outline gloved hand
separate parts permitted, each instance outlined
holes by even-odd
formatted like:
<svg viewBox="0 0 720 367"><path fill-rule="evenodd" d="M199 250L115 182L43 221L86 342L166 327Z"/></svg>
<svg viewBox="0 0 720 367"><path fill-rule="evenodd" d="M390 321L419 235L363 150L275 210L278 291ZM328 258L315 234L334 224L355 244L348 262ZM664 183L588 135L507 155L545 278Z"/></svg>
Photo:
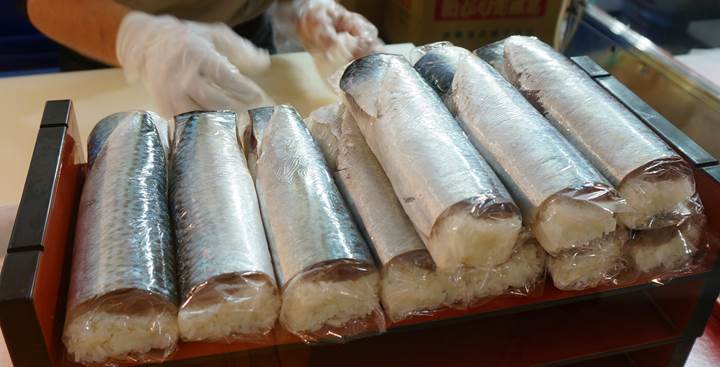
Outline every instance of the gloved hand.
<svg viewBox="0 0 720 367"><path fill-rule="evenodd" d="M271 100L258 85L243 74L259 73L269 68L270 60L267 52L257 48L249 41L239 36L224 24L206 24L188 21L181 21L171 16L153 16L145 13L134 11L124 17L119 28L116 45L117 57L129 81L141 80L145 83L159 108L159 112L166 117L193 110L209 110L230 109L239 114L250 108L272 104Z"/></svg>
<svg viewBox="0 0 720 367"><path fill-rule="evenodd" d="M308 51L312 54L321 73L326 77L355 58L360 57L379 50L384 45L378 37L377 28L362 15L349 11L341 5L332 0L296 0L297 25L298 35Z"/></svg>

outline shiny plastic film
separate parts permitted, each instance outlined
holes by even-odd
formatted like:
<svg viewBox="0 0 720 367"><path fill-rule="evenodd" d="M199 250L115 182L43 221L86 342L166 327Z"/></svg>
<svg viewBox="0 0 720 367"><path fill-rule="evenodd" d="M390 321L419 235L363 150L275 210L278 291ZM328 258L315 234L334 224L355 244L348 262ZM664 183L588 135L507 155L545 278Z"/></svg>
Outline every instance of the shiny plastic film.
<svg viewBox="0 0 720 367"><path fill-rule="evenodd" d="M543 293L546 275L546 253L528 231L523 230L518 240L518 244L512 256L507 262L493 268L464 268L461 276L465 285L466 299L468 305L474 305L488 301L497 296L505 295L526 296Z"/></svg>
<svg viewBox="0 0 720 367"><path fill-rule="evenodd" d="M344 111L342 105L329 105L312 112L306 122L319 147L323 147L327 161L337 162L333 173L336 181L377 259L381 268L381 300L386 314L393 323L417 315L427 315L444 306L464 306L463 284L457 273L439 271L398 200L386 175L367 145L352 116Z"/></svg>
<svg viewBox="0 0 720 367"><path fill-rule="evenodd" d="M444 100L471 141L503 181L521 209L525 224L529 226L540 243L550 254L555 255L589 246L593 241L614 231L616 227L615 210L624 208L624 202L617 192L595 168L516 90L488 64L464 49L445 43L419 47L428 51L415 63L415 68L427 80L437 84L441 74L445 85L439 88L445 91Z"/></svg>
<svg viewBox="0 0 720 367"><path fill-rule="evenodd" d="M294 2L297 18L297 34L311 56L320 75L325 80L330 75L357 57L366 55L381 49L383 45L382 41L378 38L378 31L376 27L359 14L350 12L341 5L335 1L319 0L299 0Z"/></svg>
<svg viewBox="0 0 720 367"><path fill-rule="evenodd" d="M472 145L438 96L403 57L389 54L374 54L356 60L347 67L340 81L346 107L355 119L368 145L385 172L404 210L425 243L437 266L444 271L454 271L464 266L492 267L504 263L512 256L521 226L521 216L509 193L489 166Z"/></svg>
<svg viewBox="0 0 720 367"><path fill-rule="evenodd" d="M382 267L381 292L381 299L386 314L392 322L397 322L415 316L427 316L444 307L459 308L465 308L468 304L466 287L460 271L449 272L437 269L428 251L423 249L417 251L404 253L395 257Z"/></svg>
<svg viewBox="0 0 720 367"><path fill-rule="evenodd" d="M250 110L257 157L256 185L263 219L278 279L282 289L282 304L279 319L284 328L308 342L343 342L353 338L385 331L385 321L379 298L380 278L370 251L353 221L352 216L334 182L321 153L296 110L288 106L276 106Z"/></svg>
<svg viewBox="0 0 720 367"><path fill-rule="evenodd" d="M473 51L474 54L490 65L498 71L502 75L504 75L503 69L504 59L504 48L503 39L484 46L477 49Z"/></svg>
<svg viewBox="0 0 720 367"><path fill-rule="evenodd" d="M263 131L271 117L274 110L271 106L267 106L248 110L247 114L247 118L243 118L249 122L244 125L237 124L237 132L238 140L246 156L247 165L252 177L255 179L257 172L258 146L261 142L254 137L258 136L262 136Z"/></svg>
<svg viewBox="0 0 720 367"><path fill-rule="evenodd" d="M443 100L450 95L452 88L456 70L455 69L460 58L465 50L454 46L451 42L443 41L417 47L411 50L409 56L410 61L421 76L436 92Z"/></svg>
<svg viewBox="0 0 720 367"><path fill-rule="evenodd" d="M628 232L621 225L614 232L594 241L592 245L579 251L566 253L559 256L549 257L547 266L555 287L562 290L581 290L600 286L619 285L624 284L623 272L627 269L628 265L624 255L624 248L628 240Z"/></svg>
<svg viewBox="0 0 720 367"><path fill-rule="evenodd" d="M180 338L189 341L258 341L267 338L275 325L281 302L261 217L254 185L236 137L236 114L230 111L197 111L175 116L175 139L172 152L171 199L177 245L181 298L178 319Z"/></svg>
<svg viewBox="0 0 720 367"><path fill-rule="evenodd" d="M341 126L345 110L344 105L338 103L334 103L319 108L311 112L305 120L307 127L324 156L329 169L334 172L337 167L337 162L338 152L340 145Z"/></svg>
<svg viewBox="0 0 720 367"><path fill-rule="evenodd" d="M641 277L652 277L655 282L661 283L681 275L689 273L699 266L709 247L706 228L707 220L703 214L697 214L686 218L677 225L658 229L635 231L627 247L627 253L628 261Z"/></svg>
<svg viewBox="0 0 720 367"><path fill-rule="evenodd" d="M659 228L677 224L688 216L687 207L695 193L695 185L691 167L628 109L603 89L569 59L533 37L513 36L504 40L504 71L509 81L551 121L558 129L618 190L630 207L629 212L619 213L619 222L632 229L644 229Z"/></svg>
<svg viewBox="0 0 720 367"><path fill-rule="evenodd" d="M651 229L677 225L686 218L701 212L701 206L696 205L694 198L696 194L695 183L692 170L682 158L678 157L654 160L628 175L619 187L621 194L631 205L634 210L620 214L620 219L627 227L635 229Z"/></svg>
<svg viewBox="0 0 720 367"><path fill-rule="evenodd" d="M539 244L552 256L565 257L596 245L600 239L613 233L617 226L616 211L625 209L625 202L611 185L537 110L492 67L468 51L445 42L418 47L415 54L422 55L415 64L415 69L441 93L444 101L474 145L506 185L522 211L524 224L531 229Z"/></svg>
<svg viewBox="0 0 720 367"><path fill-rule="evenodd" d="M175 258L167 198L168 190L168 123L153 113L142 111L116 113L100 121L90 134L88 145L90 167L88 171L79 205L66 319L63 337L70 359L83 364L110 365L125 362L160 362L175 351L178 337L175 274Z"/></svg>

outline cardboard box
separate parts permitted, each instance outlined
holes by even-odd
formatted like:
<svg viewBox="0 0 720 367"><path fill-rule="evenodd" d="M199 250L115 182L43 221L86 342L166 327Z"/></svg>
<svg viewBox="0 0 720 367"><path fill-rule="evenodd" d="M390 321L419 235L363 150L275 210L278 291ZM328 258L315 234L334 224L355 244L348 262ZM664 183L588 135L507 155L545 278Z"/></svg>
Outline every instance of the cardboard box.
<svg viewBox="0 0 720 367"><path fill-rule="evenodd" d="M533 35L548 43L553 44L559 17L565 1L560 0L391 0L386 2L386 9L381 33L387 43L411 42L417 45L446 40L471 50L514 34Z"/></svg>

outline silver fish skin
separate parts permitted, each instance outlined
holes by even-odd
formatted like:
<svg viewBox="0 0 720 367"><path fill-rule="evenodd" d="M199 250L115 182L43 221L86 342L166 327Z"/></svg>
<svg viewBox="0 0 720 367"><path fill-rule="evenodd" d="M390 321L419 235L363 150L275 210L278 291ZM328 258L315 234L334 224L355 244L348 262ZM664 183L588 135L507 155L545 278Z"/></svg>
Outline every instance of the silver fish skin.
<svg viewBox="0 0 720 367"><path fill-rule="evenodd" d="M257 166L256 185L262 214L278 280L282 288L300 273L335 262L355 264L368 269L374 269L374 262L371 253L352 219L351 214L333 181L322 155L296 110L288 105L249 110L257 145ZM270 118L266 119L270 110Z"/></svg>
<svg viewBox="0 0 720 367"><path fill-rule="evenodd" d="M579 149L599 171L617 187L632 173L658 161L667 161L675 165L688 167L683 159L670 148L647 126L603 89L569 59L534 37L513 36L504 40L504 69L509 81L549 119L573 145Z"/></svg>
<svg viewBox="0 0 720 367"><path fill-rule="evenodd" d="M266 240L253 180L248 170L246 161L236 137L236 114L231 111L196 111L175 116L175 139L172 153L171 198L177 245L182 305L192 294L193 290L220 276L229 275L260 275L274 284L275 280L272 263Z"/></svg>
<svg viewBox="0 0 720 367"><path fill-rule="evenodd" d="M457 64L459 55L457 52L438 52L438 50L454 50L453 44L447 41L441 41L417 47L410 52L410 62L427 83L428 83L443 100L450 94L454 77L454 69L446 67L448 65L453 65Z"/></svg>
<svg viewBox="0 0 720 367"><path fill-rule="evenodd" d="M100 121L92 131L88 144L89 160L93 162L87 174L79 206L68 303L69 311L77 306L106 295L128 291L140 291L158 296L172 305L176 305L175 264L175 249L173 245L167 195L167 134L167 123L154 113L141 111L116 113Z"/></svg>
<svg viewBox="0 0 720 367"><path fill-rule="evenodd" d="M346 104L353 115L369 146L386 173L407 214L420 234L426 239L430 237L436 223L453 210L466 210L474 216L482 216L485 210L501 206L517 212L517 207L506 189L487 163L474 148L439 97L405 59L397 55L373 54L356 60L347 67L340 82Z"/></svg>
<svg viewBox="0 0 720 367"><path fill-rule="evenodd" d="M331 113L310 113L314 120L309 124L311 132L319 130L313 128L315 124L323 124L326 131L314 136L319 145L326 145L326 160L337 162L334 177L339 188L346 200L379 262L384 267L398 257L419 251L427 252L426 248L400 204L384 171L368 146L353 117L340 106L322 111ZM335 155L327 158L327 154Z"/></svg>
<svg viewBox="0 0 720 367"><path fill-rule="evenodd" d="M479 48L473 51L474 54L489 64L494 68L502 75L504 75L504 40L500 40Z"/></svg>
<svg viewBox="0 0 720 367"><path fill-rule="evenodd" d="M430 49L414 66L425 79L436 80L435 74L450 76L450 86L446 89L446 103L474 145L502 179L521 209L526 224L534 224L539 210L548 200L560 194L582 200L620 202L619 194L607 181L532 105L495 70L488 64L464 49L450 45ZM602 207L613 207L607 203Z"/></svg>
<svg viewBox="0 0 720 367"><path fill-rule="evenodd" d="M170 148L170 143L169 124L159 116L152 112L146 111L131 111L127 112L116 113L103 118L102 123L98 123L91 132L88 138L88 168L91 168L97 156L103 148L108 137L120 123L127 120L129 116L147 114L147 118L156 121L155 128L157 129L160 140L165 152L165 157L169 162Z"/></svg>

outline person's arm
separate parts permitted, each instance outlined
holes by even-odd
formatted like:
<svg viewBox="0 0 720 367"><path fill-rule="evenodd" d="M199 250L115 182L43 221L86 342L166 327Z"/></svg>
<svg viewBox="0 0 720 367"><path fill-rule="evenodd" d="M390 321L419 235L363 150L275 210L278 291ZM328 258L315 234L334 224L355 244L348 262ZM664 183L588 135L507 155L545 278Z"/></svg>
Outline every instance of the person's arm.
<svg viewBox="0 0 720 367"><path fill-rule="evenodd" d="M244 74L261 73L269 67L270 59L267 51L258 49L249 41L239 36L226 25L221 23L207 24L178 19L170 15L153 15L138 11L133 11L111 0L27 0L27 11L32 23L46 35L78 52L111 65L121 66L129 82L142 81L148 88L161 114L166 117L193 110L211 110L232 109L240 114L251 108L274 104L261 88Z"/></svg>
<svg viewBox="0 0 720 367"><path fill-rule="evenodd" d="M54 40L86 56L110 65L119 65L116 53L116 38L121 21L130 10L126 7L111 0L77 0L69 1L47 0L27 0L27 11L32 24L43 33Z"/></svg>

